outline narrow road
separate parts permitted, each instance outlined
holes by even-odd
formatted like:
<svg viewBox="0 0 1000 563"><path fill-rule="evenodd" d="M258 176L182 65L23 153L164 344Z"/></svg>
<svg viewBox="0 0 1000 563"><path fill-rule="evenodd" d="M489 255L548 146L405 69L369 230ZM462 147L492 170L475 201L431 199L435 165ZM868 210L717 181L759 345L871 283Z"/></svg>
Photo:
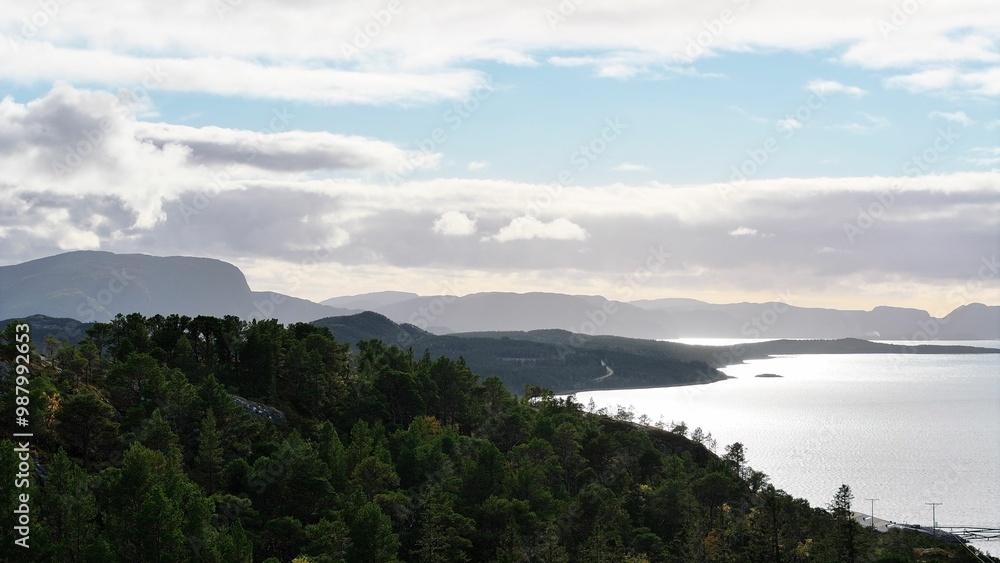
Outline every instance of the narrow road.
<svg viewBox="0 0 1000 563"><path fill-rule="evenodd" d="M602 359L601 364L608 372L604 375L594 379L594 381L600 381L610 377L615 373Z"/></svg>

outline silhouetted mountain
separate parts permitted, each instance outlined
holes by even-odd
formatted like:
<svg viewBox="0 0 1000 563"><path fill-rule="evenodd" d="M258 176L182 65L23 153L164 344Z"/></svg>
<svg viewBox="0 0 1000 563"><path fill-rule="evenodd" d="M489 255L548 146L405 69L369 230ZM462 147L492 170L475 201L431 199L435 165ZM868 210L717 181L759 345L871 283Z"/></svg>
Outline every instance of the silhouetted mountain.
<svg viewBox="0 0 1000 563"><path fill-rule="evenodd" d="M555 329L591 335L609 335L654 339L697 338L856 338L898 340L965 339L1000 339L1000 307L975 304L960 307L942 319L935 319L924 310L879 306L870 311L795 307L781 303L712 304L692 299L670 298L623 303L598 296L580 296L551 293L479 293L463 296L417 296L413 293L389 291L326 299L340 308L272 292L252 292L242 272L232 264L212 259L188 257L161 257L82 250L0 268L0 318L14 318L37 314L78 319L84 322L109 320L119 313L203 315L277 319L284 323L301 322L370 310L436 334Z"/></svg>
<svg viewBox="0 0 1000 563"><path fill-rule="evenodd" d="M940 323L940 334L936 337L951 339L976 339L981 338L1000 339L1000 306L987 306L979 302L959 307L942 319Z"/></svg>
<svg viewBox="0 0 1000 563"><path fill-rule="evenodd" d="M797 307L779 302L712 304L690 299L643 300L630 303L611 301L599 296L574 296L550 293L478 293L462 297L448 296L419 297L372 308L398 322L408 322L438 334L489 331L525 331L554 328L589 334L659 339L680 338L857 338L899 340L967 339L1000 339L1000 308L971 305L956 310L946 322L918 309L880 306L870 311Z"/></svg>
<svg viewBox="0 0 1000 563"><path fill-rule="evenodd" d="M232 264L213 259L189 257L158 257L139 254L119 254L97 251L77 251L0 268L0 318L13 318L39 314L55 317L67 317L86 322L111 320L116 314L137 312L147 316L158 314L207 315L216 316L235 315L245 319L274 317L283 322L308 321L327 316L352 312L274 293L251 291L242 272Z"/></svg>
<svg viewBox="0 0 1000 563"><path fill-rule="evenodd" d="M321 304L329 306L363 310L372 310L376 308L419 297L419 295L411 292L389 291L384 291L357 295L336 297L322 301Z"/></svg>
<svg viewBox="0 0 1000 563"><path fill-rule="evenodd" d="M539 329L559 329L588 334L612 334L634 337L662 338L668 336L659 313L647 311L626 303L610 301L600 296L576 296L553 293L511 293L489 292L468 295L463 297L447 296L418 297L374 309L397 322L410 323L435 333L485 331L525 331Z"/></svg>

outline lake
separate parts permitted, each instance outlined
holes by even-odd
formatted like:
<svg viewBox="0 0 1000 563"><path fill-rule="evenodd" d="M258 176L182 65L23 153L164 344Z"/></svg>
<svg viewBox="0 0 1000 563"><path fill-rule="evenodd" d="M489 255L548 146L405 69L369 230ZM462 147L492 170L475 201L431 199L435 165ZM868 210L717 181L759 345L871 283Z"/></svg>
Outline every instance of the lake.
<svg viewBox="0 0 1000 563"><path fill-rule="evenodd" d="M649 389L577 393L577 400L586 406L592 398L597 407L631 406L636 417L646 413L653 421L685 421L691 431L698 426L715 437L720 455L728 443L743 442L750 466L769 475L774 486L824 508L842 483L849 484L854 494L854 510L871 513L869 498L876 498L874 515L888 520L931 525L931 508L926 502L944 503L936 508L938 525L974 525L1000 527L1000 354L962 355L879 354L875 355L806 355L780 356L726 367L723 371L736 379L704 385ZM1000 541L974 543L983 551L1000 556ZM1000 341L975 341L960 343L1000 349ZM731 345L737 341L681 340L687 343ZM779 378L754 377L766 373L783 376Z"/></svg>

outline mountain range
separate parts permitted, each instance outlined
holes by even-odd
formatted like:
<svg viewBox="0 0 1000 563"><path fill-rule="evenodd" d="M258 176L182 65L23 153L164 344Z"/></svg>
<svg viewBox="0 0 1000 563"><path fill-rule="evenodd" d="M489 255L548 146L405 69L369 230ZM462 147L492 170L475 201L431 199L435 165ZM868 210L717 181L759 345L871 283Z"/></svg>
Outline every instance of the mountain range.
<svg viewBox="0 0 1000 563"><path fill-rule="evenodd" d="M881 306L869 311L798 307L780 302L713 304L691 299L677 298L624 302L612 301L600 296L579 296L554 293L477 293L464 296L421 296L400 292L378 292L326 300L324 304L378 312L399 323L408 323L438 334L490 331L526 331L556 328L576 333L658 339L699 338L856 338L890 340L965 340L1000 339L1000 307L975 303L960 306L942 318L934 318L925 310Z"/></svg>
<svg viewBox="0 0 1000 563"><path fill-rule="evenodd" d="M1000 339L1000 307L974 303L960 306L942 318L934 318L925 310L879 306L870 311L806 308L778 302L717 304L681 298L618 302L601 297L543 293L477 293L464 296L423 296L401 290L335 297L319 303L274 292L252 291L243 273L232 264L213 259L189 257L165 257L80 250L0 268L0 319L40 314L88 322L109 320L119 313L237 316L245 319L273 317L284 323L311 321L372 310L397 323L405 323L435 334L553 329L589 335L608 335L652 339L701 338L855 338L897 340L957 340Z"/></svg>

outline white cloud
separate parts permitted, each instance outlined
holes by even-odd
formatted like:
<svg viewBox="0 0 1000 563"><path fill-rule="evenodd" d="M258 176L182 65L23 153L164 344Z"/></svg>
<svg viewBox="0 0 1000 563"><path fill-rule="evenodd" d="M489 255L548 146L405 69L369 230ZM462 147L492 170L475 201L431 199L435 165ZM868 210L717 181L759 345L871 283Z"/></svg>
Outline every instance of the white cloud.
<svg viewBox="0 0 1000 563"><path fill-rule="evenodd" d="M490 165L487 161L478 160L474 161L468 162L467 169L471 171L481 170L486 168Z"/></svg>
<svg viewBox="0 0 1000 563"><path fill-rule="evenodd" d="M939 5L921 5L920 13L887 40L874 26L858 26L858 22L891 18L891 7L874 1L817 4L783 0L759 4L721 2L733 14L733 23L715 35L705 29L706 11L703 5L626 0L612 5L582 5L554 27L535 0L512 0L485 4L474 11L445 0L426 0L416 10L404 2L400 11L376 21L373 12L385 11L384 5L297 1L294 11L278 0L239 3L220 15L217 2L177 0L169 11L145 2L122 11L119 1L93 0L86 9L62 8L41 31L25 32L23 20L39 10L34 3L13 6L0 12L5 78L24 84L41 84L58 78L101 85L135 85L142 81L147 67L159 67L165 74L160 89L321 103L408 104L463 98L482 76L473 66L483 61L514 65L536 65L541 56L550 64L594 67L596 75L621 79L699 73L691 64L726 52L833 51L835 59L868 69L907 69L893 84L916 87L919 74L947 66L954 75L938 85L985 96L1000 89L999 62L994 30L1000 27L998 11L984 9L981 0L957 0ZM863 88L821 79L820 87L854 96L863 95Z"/></svg>
<svg viewBox="0 0 1000 563"><path fill-rule="evenodd" d="M546 223L534 217L528 216L522 216L514 219L507 225L502 228L495 234L482 240L494 240L498 242L506 242L516 240L544 239L565 240L585 240L588 236L587 232L580 226L567 219L559 218Z"/></svg>
<svg viewBox="0 0 1000 563"><path fill-rule="evenodd" d="M939 118L951 122L960 124L964 126L969 126L975 123L972 119L968 117L964 111L948 112L936 111L932 111L927 115L931 119Z"/></svg>
<svg viewBox="0 0 1000 563"><path fill-rule="evenodd" d="M759 233L756 229L740 226L742 227L729 231L728 235L735 237L751 236L755 236Z"/></svg>
<svg viewBox="0 0 1000 563"><path fill-rule="evenodd" d="M965 93L982 96L1000 96L1000 65L980 71L966 71L953 68L938 68L918 71L908 74L895 75L886 79L884 84L889 88L898 88L917 93L937 93L949 95L953 95Z"/></svg>
<svg viewBox="0 0 1000 563"><path fill-rule="evenodd" d="M619 164L612 168L613 171L624 172L641 172L650 171L649 167L645 165L627 162L624 162Z"/></svg>
<svg viewBox="0 0 1000 563"><path fill-rule="evenodd" d="M975 147L968 151L975 156L971 157L961 157L962 161L971 163L977 166L993 166L1000 165L1000 147Z"/></svg>
<svg viewBox="0 0 1000 563"><path fill-rule="evenodd" d="M196 58L184 58L175 56L143 57L106 51L54 46L36 41L23 43L15 57L8 57L4 67L4 78L21 83L43 83L57 80L124 88L145 93L156 91L201 92L223 96L247 97L326 104L410 104L462 99L489 80L484 73L464 69L420 72L348 69L310 66L305 63L265 64L255 60L239 60L221 56L208 55Z"/></svg>
<svg viewBox="0 0 1000 563"><path fill-rule="evenodd" d="M828 129L841 130L860 135L867 135L872 133L877 130L885 128L889 126L891 122L886 118L874 115L864 112L857 112L862 119L862 121L841 124L829 126Z"/></svg>
<svg viewBox="0 0 1000 563"><path fill-rule="evenodd" d="M432 231L435 233L447 236L468 236L476 233L476 221L463 212L455 211L449 211L440 216L433 224Z"/></svg>
<svg viewBox="0 0 1000 563"><path fill-rule="evenodd" d="M795 130L799 129L803 126L802 122L794 118L784 118L776 121L775 126L778 131L786 132Z"/></svg>
<svg viewBox="0 0 1000 563"><path fill-rule="evenodd" d="M995 119L986 123L985 124L985 128L989 131L991 131L995 129L1000 128L1000 119Z"/></svg>
<svg viewBox="0 0 1000 563"><path fill-rule="evenodd" d="M833 80L813 80L806 83L804 88L810 91L822 94L837 93L844 93L854 97L862 97L868 92L859 87L847 85Z"/></svg>
<svg viewBox="0 0 1000 563"><path fill-rule="evenodd" d="M138 225L148 228L164 217L163 200L194 189L214 195L220 191L243 189L242 182L266 178L272 181L305 179L312 173L394 171L403 166L432 167L441 157L436 153L429 155L407 151L383 141L360 137L291 130L270 134L216 127L201 128L139 121L135 114L140 105L128 103L107 92L78 89L60 81L45 96L22 105L9 98L0 101L0 166L4 171L4 181L14 190L38 190L76 197L99 196L117 197L138 214ZM291 128L293 123L279 121L281 128Z"/></svg>

